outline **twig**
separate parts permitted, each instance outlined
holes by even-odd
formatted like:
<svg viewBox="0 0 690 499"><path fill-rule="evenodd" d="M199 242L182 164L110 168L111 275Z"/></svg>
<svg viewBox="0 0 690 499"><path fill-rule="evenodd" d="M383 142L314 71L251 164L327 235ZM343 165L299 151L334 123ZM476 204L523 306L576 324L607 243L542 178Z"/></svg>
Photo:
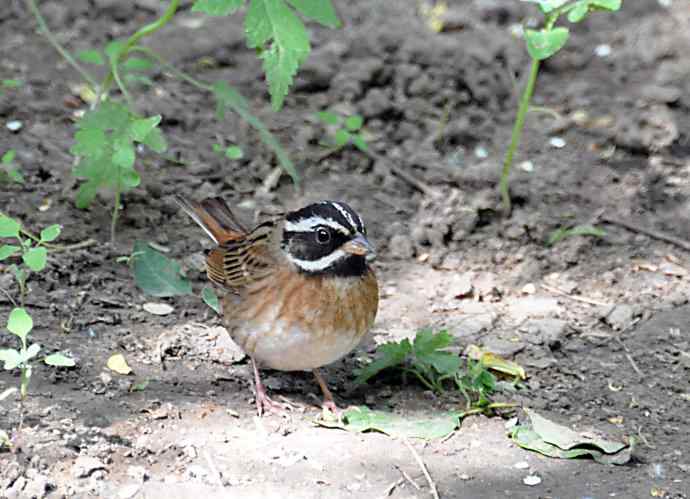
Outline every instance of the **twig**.
<svg viewBox="0 0 690 499"><path fill-rule="evenodd" d="M380 497L380 499L384 499L390 496L394 490L396 488L402 484L406 480L403 478L400 479L392 483L388 486Z"/></svg>
<svg viewBox="0 0 690 499"><path fill-rule="evenodd" d="M576 301L592 305L608 307L612 304L604 302L597 301L589 298L572 295L561 289L544 284L540 284L542 288L548 291L568 298Z"/></svg>
<svg viewBox="0 0 690 499"><path fill-rule="evenodd" d="M430 475L428 470L426 466L417 452L407 438L403 436L403 441L413 455L417 463L421 469L428 483L431 490L431 494L434 499L440 499L436 486Z"/></svg>
<svg viewBox="0 0 690 499"><path fill-rule="evenodd" d="M415 489L420 490L421 490L421 488L403 469L398 466L395 466L398 471L400 472L403 477L403 479L410 483Z"/></svg>
<svg viewBox="0 0 690 499"><path fill-rule="evenodd" d="M378 162L386 167L389 171L425 194L435 197L440 197L441 194L436 190L418 178L399 167L391 160L385 157L369 151L362 151L366 156L372 160Z"/></svg>
<svg viewBox="0 0 690 499"><path fill-rule="evenodd" d="M620 345L624 350L626 358L627 358L633 369L641 378L645 377L644 373L641 371L634 359L630 353L629 350L622 341L619 336L614 336L615 339Z"/></svg>
<svg viewBox="0 0 690 499"><path fill-rule="evenodd" d="M652 229L645 228L623 220L604 215L601 217L601 221L611 224L620 226L631 231L647 235L655 239L669 243L679 247L687 251L690 251L690 242Z"/></svg>

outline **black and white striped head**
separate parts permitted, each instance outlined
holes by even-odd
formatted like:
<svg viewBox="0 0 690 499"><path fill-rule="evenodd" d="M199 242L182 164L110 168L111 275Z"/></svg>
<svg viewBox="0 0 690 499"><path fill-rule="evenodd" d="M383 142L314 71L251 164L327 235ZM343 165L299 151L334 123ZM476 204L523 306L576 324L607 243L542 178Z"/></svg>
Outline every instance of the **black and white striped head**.
<svg viewBox="0 0 690 499"><path fill-rule="evenodd" d="M327 274L341 276L361 276L367 271L367 262L375 257L374 249L366 238L366 229L361 218L350 206L342 202L324 201L319 203L311 204L299 210L288 213L285 218L281 247L289 260L301 271L308 274Z"/></svg>

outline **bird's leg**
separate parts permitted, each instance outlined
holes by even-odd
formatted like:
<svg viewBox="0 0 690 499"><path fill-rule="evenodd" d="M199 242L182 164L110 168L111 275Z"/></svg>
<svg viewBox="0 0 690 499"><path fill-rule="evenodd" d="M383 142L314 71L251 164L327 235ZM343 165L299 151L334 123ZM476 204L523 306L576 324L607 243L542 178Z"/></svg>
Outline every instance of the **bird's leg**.
<svg viewBox="0 0 690 499"><path fill-rule="evenodd" d="M266 412L276 413L281 415L285 415L287 411L293 409L292 405L273 401L267 394L266 389L261 380L259 370L256 361L250 356L252 364L254 376L256 406L258 415L261 416Z"/></svg>
<svg viewBox="0 0 690 499"><path fill-rule="evenodd" d="M322 407L326 409L332 413L338 415L340 411L335 403L333 396L325 381L321 375L318 369L313 369L313 373L322 391L324 399L323 400Z"/></svg>

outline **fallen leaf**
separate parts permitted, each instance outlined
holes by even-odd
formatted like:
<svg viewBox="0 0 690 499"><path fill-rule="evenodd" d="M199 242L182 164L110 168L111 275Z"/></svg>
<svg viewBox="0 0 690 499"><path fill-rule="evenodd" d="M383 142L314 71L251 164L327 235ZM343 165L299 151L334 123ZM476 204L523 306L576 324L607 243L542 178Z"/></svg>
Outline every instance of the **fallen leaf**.
<svg viewBox="0 0 690 499"><path fill-rule="evenodd" d="M143 309L148 312L154 315L163 316L170 314L174 311L174 307L168 304L162 303L148 302L143 305Z"/></svg>
<svg viewBox="0 0 690 499"><path fill-rule="evenodd" d="M121 354L113 354L108 360L106 366L111 370L117 373L122 375L126 375L131 374L132 370L127 363L123 355Z"/></svg>
<svg viewBox="0 0 690 499"><path fill-rule="evenodd" d="M526 374L523 367L512 361L504 359L498 355L488 351L486 351L475 345L469 345L466 350L466 355L471 359L479 361L482 365L488 369L522 379L526 379Z"/></svg>

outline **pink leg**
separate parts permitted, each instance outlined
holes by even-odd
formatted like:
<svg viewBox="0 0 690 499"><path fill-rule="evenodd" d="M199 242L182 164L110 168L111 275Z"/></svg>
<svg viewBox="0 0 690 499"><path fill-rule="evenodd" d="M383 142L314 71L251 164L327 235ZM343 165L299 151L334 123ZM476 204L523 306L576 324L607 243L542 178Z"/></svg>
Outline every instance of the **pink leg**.
<svg viewBox="0 0 690 499"><path fill-rule="evenodd" d="M322 405L322 407L326 409L336 415L340 412L335 402L332 394L327 385L325 381L318 370L314 368L313 373L322 391L324 398Z"/></svg>
<svg viewBox="0 0 690 499"><path fill-rule="evenodd" d="M285 415L287 411L293 408L290 404L285 404L273 401L267 394L265 387L262 383L257 365L253 358L251 358L252 365L254 374L256 406L258 415L261 416L265 413L276 413L281 415Z"/></svg>

